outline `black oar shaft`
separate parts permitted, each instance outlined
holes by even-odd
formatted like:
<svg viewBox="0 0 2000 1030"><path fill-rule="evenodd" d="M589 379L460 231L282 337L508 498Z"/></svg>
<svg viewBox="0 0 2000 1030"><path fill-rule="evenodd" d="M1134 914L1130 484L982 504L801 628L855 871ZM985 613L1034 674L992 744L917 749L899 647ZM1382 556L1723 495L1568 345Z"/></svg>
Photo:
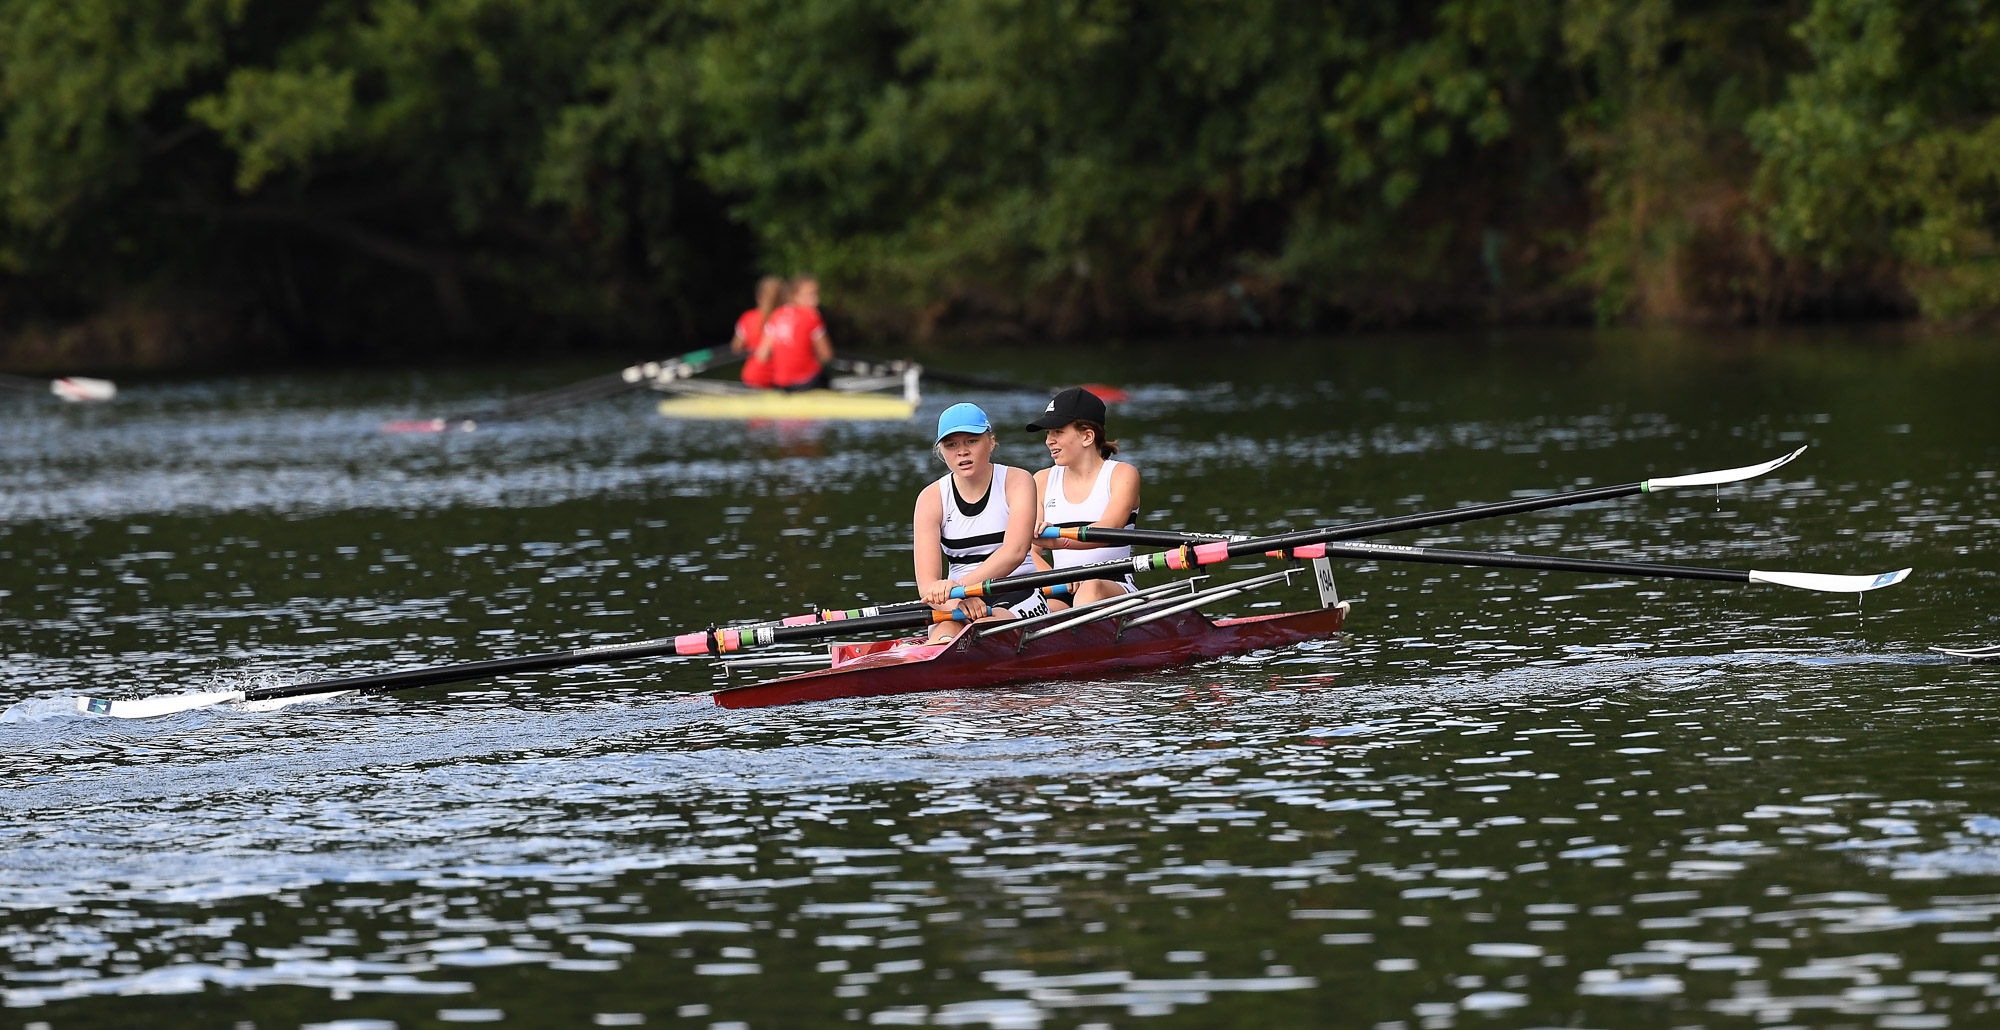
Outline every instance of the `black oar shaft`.
<svg viewBox="0 0 2000 1030"><path fill-rule="evenodd" d="M1530 512L1632 496L1645 491L1643 482L1573 491L1373 520L1330 528L1334 535L1317 537L1324 540L1354 539L1402 531ZM1301 534L1321 533L1326 531L1308 530Z"/></svg>
<svg viewBox="0 0 2000 1030"><path fill-rule="evenodd" d="M400 690L516 673L537 672L601 662L676 654L673 637L557 652L406 670L383 674L342 678L245 691L245 700L254 701L351 690L370 691Z"/></svg>
<svg viewBox="0 0 2000 1030"><path fill-rule="evenodd" d="M1397 545L1329 542L1298 548L1299 557L1337 557L1482 567L1496 567L1653 577L1738 582L1750 582L1750 575L1747 571L1688 566L1490 552L1479 552ZM1274 556L1283 554L1284 550L1273 550Z"/></svg>
<svg viewBox="0 0 2000 1030"><path fill-rule="evenodd" d="M1620 498L1644 492L1644 483L1631 483L1434 511L1300 531L1277 538L1259 538L1265 540L1291 538L1287 546L1326 541L1355 539L1404 531ZM1223 534L1097 527L1077 528L1074 538L1082 542L1163 546L1227 538ZM1270 550L1262 545L1252 550Z"/></svg>
<svg viewBox="0 0 2000 1030"><path fill-rule="evenodd" d="M719 630L557 652L413 669L376 675L341 678L244 691L246 702L345 691L394 691L510 674L537 672L597 663L681 654L708 653L720 654L750 646L823 638L847 633L906 628L953 620L953 614L927 609L792 627L766 627L753 630ZM692 651L689 644L698 639L699 643Z"/></svg>
<svg viewBox="0 0 2000 1030"><path fill-rule="evenodd" d="M1061 529L1059 537L1095 544L1157 546L1173 546L1185 543L1224 540L1240 535L1206 532L1134 529L1114 527L1085 526Z"/></svg>
<svg viewBox="0 0 2000 1030"><path fill-rule="evenodd" d="M684 376L742 359L742 356L720 348L706 348L676 357L629 367L620 371L592 377L512 400L481 411L450 417L449 422L491 422L531 416L575 404L605 399L645 387L655 378Z"/></svg>

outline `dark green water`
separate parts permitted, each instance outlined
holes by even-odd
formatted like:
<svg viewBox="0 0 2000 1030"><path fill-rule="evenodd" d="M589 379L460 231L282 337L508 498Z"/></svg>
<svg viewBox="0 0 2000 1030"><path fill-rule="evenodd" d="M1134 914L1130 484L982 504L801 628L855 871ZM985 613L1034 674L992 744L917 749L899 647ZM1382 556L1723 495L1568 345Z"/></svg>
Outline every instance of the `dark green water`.
<svg viewBox="0 0 2000 1030"><path fill-rule="evenodd" d="M1356 603L1344 639L1157 675L735 712L713 708L706 664L680 658L249 712L220 707L142 723L76 717L69 699L239 687L566 648L908 593L908 507L931 477L923 419L954 399L979 400L1004 425L1039 411L1035 396L936 393L912 425L757 426L668 424L637 397L462 436L384 436L378 422L468 408L597 369L237 380L132 387L107 409L9 402L0 466L0 1025L78 1027L689 1026L1986 1027L2000 989L2000 666L1949 661L1926 646L2000 644L1999 349L1977 339L1596 336L1358 340L1111 351L1055 374L1046 354L954 362L995 376L1112 381L1131 390L1112 427L1143 474L1146 525L1272 531L1751 463L1811 445L1773 478L1411 534L1394 542L1797 571L1918 571L1907 584L1866 596L1414 565L1345 565L1340 586ZM1296 588L1241 600L1220 615L1312 603ZM1038 468L1035 440L1023 432L1000 458Z"/></svg>

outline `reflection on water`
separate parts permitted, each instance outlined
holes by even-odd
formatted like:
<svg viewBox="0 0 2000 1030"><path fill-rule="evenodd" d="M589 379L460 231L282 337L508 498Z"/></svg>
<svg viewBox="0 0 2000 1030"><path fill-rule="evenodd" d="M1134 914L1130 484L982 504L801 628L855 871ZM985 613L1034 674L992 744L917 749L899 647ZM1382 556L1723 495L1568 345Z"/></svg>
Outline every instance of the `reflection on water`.
<svg viewBox="0 0 2000 1030"><path fill-rule="evenodd" d="M1278 529L1746 463L1810 442L1806 456L1771 480L1436 530L1405 543L1845 573L1917 565L1911 582L1865 600L1753 588L1366 563L1342 570L1355 610L1344 638L1153 676L742 711L713 708L704 664L675 658L249 712L222 707L144 723L85 720L66 707L73 695L215 689L549 650L906 592L908 500L929 477L921 426L673 426L618 402L470 435L390 438L373 426L425 406L476 407L500 387L396 378L140 386L109 410L19 406L0 445L0 785L0 994L14 1024L113 1026L146 1020L164 995L198 996L201 1025L991 1026L1989 1026L2000 983L2000 794L1991 775L1999 668L1933 656L1925 645L1995 642L2000 450L1986 415L1995 360L1933 344L1715 353L1637 344L1530 351L1409 343L1360 356L1301 347L1245 356L1232 384L1136 381L1113 426L1146 476L1147 525ZM978 394L1001 424L1033 415L1037 399ZM1001 459L1038 464L1025 433ZM1238 602L1304 604L1300 591Z"/></svg>

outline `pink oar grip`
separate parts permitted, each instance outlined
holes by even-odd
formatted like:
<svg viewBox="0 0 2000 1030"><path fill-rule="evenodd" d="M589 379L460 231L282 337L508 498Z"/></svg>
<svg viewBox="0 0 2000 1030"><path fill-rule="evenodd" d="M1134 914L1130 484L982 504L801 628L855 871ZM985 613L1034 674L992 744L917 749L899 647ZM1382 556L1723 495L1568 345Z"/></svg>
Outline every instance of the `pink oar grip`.
<svg viewBox="0 0 2000 1030"><path fill-rule="evenodd" d="M708 634L704 632L697 632L679 635L674 638L676 653L680 655L699 655L708 653Z"/></svg>
<svg viewBox="0 0 2000 1030"><path fill-rule="evenodd" d="M741 633L736 630L718 630L716 634L719 652L729 652L741 649Z"/></svg>
<svg viewBox="0 0 2000 1030"><path fill-rule="evenodd" d="M786 617L781 624L786 627L791 627L815 624L819 619L820 615L809 614Z"/></svg>
<svg viewBox="0 0 2000 1030"><path fill-rule="evenodd" d="M1215 541L1208 543L1196 545L1193 550L1196 563L1203 564L1225 561L1229 558L1229 543L1225 541Z"/></svg>

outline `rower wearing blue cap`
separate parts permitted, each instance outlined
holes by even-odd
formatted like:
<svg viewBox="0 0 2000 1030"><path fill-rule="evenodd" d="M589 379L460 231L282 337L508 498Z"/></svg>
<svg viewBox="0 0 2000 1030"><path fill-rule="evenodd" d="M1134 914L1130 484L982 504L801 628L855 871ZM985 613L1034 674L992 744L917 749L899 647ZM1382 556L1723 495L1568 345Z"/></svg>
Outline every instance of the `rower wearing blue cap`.
<svg viewBox="0 0 2000 1030"><path fill-rule="evenodd" d="M913 545L916 581L921 599L942 611L962 607L972 620L1026 617L1046 611L1042 594L1033 590L1003 593L986 601L976 598L953 600L949 595L953 588L1035 570L1028 555L1036 522L1036 489L1033 477L1025 470L992 463L997 441L989 418L976 404L959 403L946 408L938 419L934 452L951 471L919 494L913 514ZM964 626L955 622L933 625L932 641L950 639Z"/></svg>

